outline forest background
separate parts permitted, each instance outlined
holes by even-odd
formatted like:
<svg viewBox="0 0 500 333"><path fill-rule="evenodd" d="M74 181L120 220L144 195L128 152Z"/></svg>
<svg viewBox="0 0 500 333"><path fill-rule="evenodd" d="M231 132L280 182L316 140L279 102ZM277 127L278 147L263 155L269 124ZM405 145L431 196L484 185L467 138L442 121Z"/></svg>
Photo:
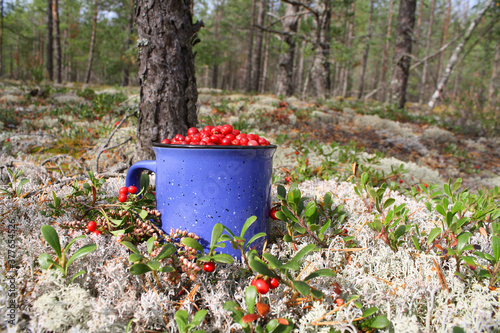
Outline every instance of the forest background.
<svg viewBox="0 0 500 333"><path fill-rule="evenodd" d="M199 42L194 47L198 87L204 87L283 95L377 99L382 102L394 102L390 84L394 82L395 44L400 2L392 0L296 1L256 0L199 0L192 4L193 18L204 22L204 26L198 34ZM45 79L57 82L80 82L107 85L138 85L137 72L138 42L134 22L134 0L1 0L0 45L0 77L39 82ZM500 23L500 1L440 0L417 1L410 70L407 92L407 102L427 103L433 94L450 58L463 41L466 45L458 54L458 59L438 102L459 105L463 108L494 107L499 102ZM315 70L318 53L321 53L326 83L318 89L318 74ZM478 23L468 39L463 40L475 19ZM491 8L484 14L485 4Z"/></svg>

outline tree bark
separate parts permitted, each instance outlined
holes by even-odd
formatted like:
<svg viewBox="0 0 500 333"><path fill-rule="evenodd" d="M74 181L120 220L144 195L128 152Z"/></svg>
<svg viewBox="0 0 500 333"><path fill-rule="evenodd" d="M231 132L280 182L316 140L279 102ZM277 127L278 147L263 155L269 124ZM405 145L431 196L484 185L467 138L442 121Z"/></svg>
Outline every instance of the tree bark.
<svg viewBox="0 0 500 333"><path fill-rule="evenodd" d="M495 102L495 97L494 95L495 91L498 91L499 86L497 82L498 78L499 69L500 57L500 41L497 41L497 46L496 46L494 59L491 77L489 86L488 97L489 103L492 107L493 106Z"/></svg>
<svg viewBox="0 0 500 333"><path fill-rule="evenodd" d="M443 31L442 38L442 46L446 45L446 43L448 36L448 31L450 19L451 9L451 0L447 0L447 6L445 16ZM439 78L440 77L442 73L442 66L444 61L444 57L445 53L443 52L442 52L439 58L437 74Z"/></svg>
<svg viewBox="0 0 500 333"><path fill-rule="evenodd" d="M354 28L355 6L355 1L353 1L352 4L352 9L351 14L350 12L347 19L348 21L348 29L346 47L349 51L347 52L351 52L352 41L354 33ZM347 97L350 84L350 69L352 65L351 61L349 60L347 65L345 69L343 86L342 91L342 95L343 97Z"/></svg>
<svg viewBox="0 0 500 333"><path fill-rule="evenodd" d="M256 0L252 0L251 23L249 33L249 41L247 54L247 58L245 78L245 90L249 93L252 89L252 70L253 72L252 63L253 54L254 40L254 36L256 9Z"/></svg>
<svg viewBox="0 0 500 333"><path fill-rule="evenodd" d="M52 0L47 0L47 33L46 56L46 68L49 80L52 81L53 79L53 25Z"/></svg>
<svg viewBox="0 0 500 333"><path fill-rule="evenodd" d="M53 13L54 32L55 50L55 58L56 62L55 73L55 78L57 83L62 83L62 62L61 39L60 34L59 11L59 0L53 0L53 9L52 7Z"/></svg>
<svg viewBox="0 0 500 333"><path fill-rule="evenodd" d="M263 29L256 29L255 34L255 49L253 53L252 60L252 84L251 90L257 92L259 91L259 85L262 69L262 55L263 33ZM257 26L263 26L264 24L267 2L266 0L259 0L257 19Z"/></svg>
<svg viewBox="0 0 500 333"><path fill-rule="evenodd" d="M94 52L96 36L97 25L98 11L98 0L95 0L95 4L94 11L92 28L91 37L91 41L90 45L88 62L87 67L85 79L84 83L88 84L90 81L92 66Z"/></svg>
<svg viewBox="0 0 500 333"><path fill-rule="evenodd" d="M331 38L330 32L331 18L331 11L332 5L331 1L325 0L322 5L322 10L318 10L315 16L317 29L315 39L314 47L315 51L314 55L312 72L313 74L313 83L316 96L325 98L329 96L331 87L330 70L330 60L329 62Z"/></svg>
<svg viewBox="0 0 500 333"><path fill-rule="evenodd" d="M165 138L172 138L176 133L186 134L189 127L194 127L197 123L197 110L196 105L198 97L192 48L196 34L203 24L202 22L192 23L192 16L190 8L191 0L160 1L138 0L136 10L136 20L138 32L139 58L139 79L141 86L138 125L138 142L135 156L135 160L150 159L154 157L152 146L153 142L159 142Z"/></svg>
<svg viewBox="0 0 500 333"><path fill-rule="evenodd" d="M385 103L387 92L387 85L386 78L388 58L391 34L393 14L393 4L394 0L390 0L389 7L389 13L387 30L386 34L385 43L382 59L382 65L379 83L379 100Z"/></svg>
<svg viewBox="0 0 500 333"><path fill-rule="evenodd" d="M417 25L415 29L414 49L413 51L416 58L418 58L418 54L420 37L421 26L422 18L423 14L424 0L420 0L420 3L418 13Z"/></svg>
<svg viewBox="0 0 500 333"><path fill-rule="evenodd" d="M396 34L395 55L395 62L394 77L396 81L395 91L394 89L396 103L399 109L404 109L406 101L406 93L410 69L413 32L415 21L416 0L401 0L398 16L398 25Z"/></svg>
<svg viewBox="0 0 500 333"><path fill-rule="evenodd" d="M264 60L262 77L261 78L261 82L259 83L260 89L260 93L263 94L266 90L266 85L268 68L269 60L270 39L271 35L268 31L266 34L265 43ZM272 5L270 9L272 12Z"/></svg>
<svg viewBox="0 0 500 333"><path fill-rule="evenodd" d="M432 32L434 17L435 4L435 0L431 0L431 5L429 19L427 34L426 45L425 55L426 59L429 57L430 51ZM419 93L419 98L418 100L420 104L423 102L425 91L427 77L428 65L428 61L424 59L422 72L421 77L421 83Z"/></svg>
<svg viewBox="0 0 500 333"><path fill-rule="evenodd" d="M365 47L363 55L362 71L361 74L360 83L358 91L358 99L361 99L363 95L364 91L364 83L367 64L372 34L372 29L371 27L372 19L374 4L374 0L370 0L370 7L368 20L367 24L367 28L365 42Z"/></svg>
<svg viewBox="0 0 500 333"><path fill-rule="evenodd" d="M286 52L280 52L278 65L278 69L276 89L276 93L279 95L290 96L294 94L295 88L293 80L293 67L296 47L295 36L298 26L298 18L297 14L298 10L298 5L286 4L285 12L285 16L282 20L282 38L286 44Z"/></svg>
<svg viewBox="0 0 500 333"><path fill-rule="evenodd" d="M135 10L134 5L134 0L130 0L130 4L129 2L130 8L130 12L128 24L127 28L128 34L125 43L125 52L127 52L131 46L132 40L134 33L133 29L134 15ZM122 86L128 86L129 84L130 71L129 69L131 64L128 62L128 58L126 58L125 65L123 68L122 79Z"/></svg>
<svg viewBox="0 0 500 333"><path fill-rule="evenodd" d="M0 0L0 78L3 74L3 34L4 28L3 30L4 21L3 17L4 9L4 1L2 0Z"/></svg>
<svg viewBox="0 0 500 333"><path fill-rule="evenodd" d="M488 9L491 7L493 0L487 0L485 4L483 9L479 12L477 16L470 24L453 53L448 61L446 68L438 83L437 87L430 99L427 106L431 109L436 105L437 99L441 96L443 92L447 82L454 68L458 61L460 53L463 51L465 45L472 35L472 34L480 21Z"/></svg>

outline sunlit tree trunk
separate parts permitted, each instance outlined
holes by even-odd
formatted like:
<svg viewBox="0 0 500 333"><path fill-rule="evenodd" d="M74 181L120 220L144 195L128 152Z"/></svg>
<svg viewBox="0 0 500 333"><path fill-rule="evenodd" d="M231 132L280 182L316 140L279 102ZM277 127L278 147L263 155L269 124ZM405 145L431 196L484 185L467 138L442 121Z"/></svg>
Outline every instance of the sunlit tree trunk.
<svg viewBox="0 0 500 333"><path fill-rule="evenodd" d="M55 58L56 62L55 73L55 78L57 83L62 83L62 60L61 39L60 34L59 11L59 0L53 0L53 18L54 30L55 52Z"/></svg>
<svg viewBox="0 0 500 333"><path fill-rule="evenodd" d="M138 34L139 58L139 80L141 85L138 124L138 139L135 160L150 159L154 157L152 146L153 142L159 142L165 138L171 138L178 133L186 135L188 128L196 126L197 122L197 102L198 96L194 64L194 57L192 49L194 37L204 23L200 22L193 23L190 5L190 0L162 1L137 0L136 19Z"/></svg>
<svg viewBox="0 0 500 333"><path fill-rule="evenodd" d="M263 29L256 29L255 34L255 49L253 53L252 60L252 75L251 90L258 92L259 90L259 84L262 71L262 55L263 33ZM258 6L257 21L257 26L263 26L264 22L267 5L267 0L259 0Z"/></svg>
<svg viewBox="0 0 500 333"><path fill-rule="evenodd" d="M296 47L295 36L298 26L298 18L297 13L299 8L297 5L287 4L286 3L285 16L282 20L282 39L285 43L284 51L280 52L278 65L278 69L276 89L276 93L279 95L290 96L294 94L295 87L293 80L293 67Z"/></svg>
<svg viewBox="0 0 500 333"><path fill-rule="evenodd" d="M88 84L90 81L94 52L96 36L97 25L98 11L98 0L95 0L94 7L94 11L92 27L91 38L87 68L86 73L85 80L84 82Z"/></svg>
<svg viewBox="0 0 500 333"><path fill-rule="evenodd" d="M131 45L134 32L133 28L134 16L135 9L134 6L134 0L130 0L130 9L129 7L130 12L128 24L127 28L128 34L125 43L125 52L129 52L128 51ZM130 70L129 71L130 65L128 59L129 58L126 58L125 65L123 68L122 81L122 86L128 86L129 82Z"/></svg>
<svg viewBox="0 0 500 333"><path fill-rule="evenodd" d="M366 37L364 43L365 41L365 47L363 55L362 71L361 74L360 83L358 91L358 99L361 99L363 95L364 89L364 83L367 64L372 34L372 26L371 28L374 4L374 0L370 0L370 7L367 25Z"/></svg>
<svg viewBox="0 0 500 333"><path fill-rule="evenodd" d="M493 0L487 0L482 9L477 15L477 17L472 21L462 37L459 43L452 54L448 62L445 70L439 81L436 89L430 99L427 106L431 109L435 106L438 99L442 94L447 82L450 77L453 70L459 59L459 57L463 50L465 45L472 35L472 34L480 21L483 17L487 10L491 7Z"/></svg>
<svg viewBox="0 0 500 333"><path fill-rule="evenodd" d="M46 68L49 80L52 81L53 79L53 19L52 4L52 0L47 0L47 33L46 56Z"/></svg>
<svg viewBox="0 0 500 333"><path fill-rule="evenodd" d="M250 27L249 32L248 45L247 58L245 78L245 90L249 93L252 89L252 70L253 72L252 63L253 54L254 40L255 21L256 11L256 0L252 0L251 24Z"/></svg>
<svg viewBox="0 0 500 333"><path fill-rule="evenodd" d="M428 66L428 62L427 58L429 57L430 52L432 32L434 17L435 4L435 0L432 0L431 3L427 34L425 56L423 63L423 67L421 77L419 95L419 103L422 103L426 89L426 85Z"/></svg>
<svg viewBox="0 0 500 333"><path fill-rule="evenodd" d="M497 81L498 81L499 66L500 60L500 41L497 41L497 44L495 52L494 60L492 68L492 72L490 81L489 85L488 98L490 105L493 105L495 102L495 91L497 91L497 95L500 87L500 86Z"/></svg>
<svg viewBox="0 0 500 333"><path fill-rule="evenodd" d="M414 55L418 58L418 53L420 41L421 23L422 23L423 9L425 0L420 0L417 22L416 21L415 35L413 51Z"/></svg>
<svg viewBox="0 0 500 333"><path fill-rule="evenodd" d="M441 47L445 45L448 37L448 30L450 21L451 7L451 0L447 0L447 5L444 22ZM445 52L443 51L440 55L438 65L438 69L437 71L438 77L441 76L442 72L442 64L443 66Z"/></svg>
<svg viewBox="0 0 500 333"><path fill-rule="evenodd" d="M351 53L352 40L354 35L354 28L355 6L355 0L352 3L352 9L349 13L348 9L348 19L347 17L348 23L346 47ZM353 62L349 61L345 69L343 86L342 91L342 96L347 97L350 84L350 76L352 63Z"/></svg>
<svg viewBox="0 0 500 333"><path fill-rule="evenodd" d="M401 0L398 17L398 25L396 34L395 53L394 59L395 63L394 75L395 81L394 94L395 100L399 109L404 109L406 101L406 93L410 69L413 32L415 21L416 0Z"/></svg>
<svg viewBox="0 0 500 333"><path fill-rule="evenodd" d="M386 76L387 70L388 57L390 42L392 25L393 13L393 4L394 0L390 0L389 4L388 23L386 34L385 43L382 58L382 65L379 82L379 100L383 102L386 100L387 88Z"/></svg>

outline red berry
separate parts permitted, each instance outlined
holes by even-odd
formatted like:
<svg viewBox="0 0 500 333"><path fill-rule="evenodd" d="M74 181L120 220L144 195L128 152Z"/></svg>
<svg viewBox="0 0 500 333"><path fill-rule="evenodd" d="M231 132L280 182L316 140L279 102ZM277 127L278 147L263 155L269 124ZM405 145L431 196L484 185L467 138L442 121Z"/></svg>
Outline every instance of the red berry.
<svg viewBox="0 0 500 333"><path fill-rule="evenodd" d="M210 137L210 141L214 143L214 144L218 144L220 143L220 139L217 135L213 135Z"/></svg>
<svg viewBox="0 0 500 333"><path fill-rule="evenodd" d="M127 195L122 193L123 194L119 194L118 199L118 201L122 203L126 201L127 199Z"/></svg>
<svg viewBox="0 0 500 333"><path fill-rule="evenodd" d="M258 293L262 294L266 294L269 290L269 286L267 282L265 280L261 279L256 279L254 283Z"/></svg>
<svg viewBox="0 0 500 333"><path fill-rule="evenodd" d="M398 181L400 182L398 183L401 183L402 185L403 181L402 179Z"/></svg>
<svg viewBox="0 0 500 333"><path fill-rule="evenodd" d="M236 139L236 137L232 134L228 134L224 137L232 141Z"/></svg>
<svg viewBox="0 0 500 333"><path fill-rule="evenodd" d="M271 209L270 216L273 220L279 220L276 216L276 214L278 210L276 208L272 208L274 209Z"/></svg>
<svg viewBox="0 0 500 333"><path fill-rule="evenodd" d="M167 139L162 140L161 143L164 144L169 144L172 142L170 140L166 138Z"/></svg>
<svg viewBox="0 0 500 333"><path fill-rule="evenodd" d="M128 188L124 186L125 187L121 187L119 190L119 194L123 194L127 195L129 193L129 189Z"/></svg>
<svg viewBox="0 0 500 333"><path fill-rule="evenodd" d="M197 133L199 133L198 129L194 127L190 127L192 128L189 128L187 134L189 135L193 135Z"/></svg>
<svg viewBox="0 0 500 333"><path fill-rule="evenodd" d="M294 154L299 155L299 152L297 151L294 152L296 153Z"/></svg>
<svg viewBox="0 0 500 333"><path fill-rule="evenodd" d="M175 135L174 140L177 141L184 141L185 139L186 138L182 135L179 134Z"/></svg>
<svg viewBox="0 0 500 333"><path fill-rule="evenodd" d="M207 132L211 134L212 132L213 127L211 126L205 126L202 131L205 132Z"/></svg>
<svg viewBox="0 0 500 333"><path fill-rule="evenodd" d="M203 266L203 270L207 272L213 272L215 269L215 263L211 261L210 262L206 262Z"/></svg>
<svg viewBox="0 0 500 333"><path fill-rule="evenodd" d="M268 280L270 289L274 289L278 287L279 285L279 280L276 278L271 278Z"/></svg>
<svg viewBox="0 0 500 333"><path fill-rule="evenodd" d="M8 138L4 141L9 142L10 142L10 138Z"/></svg>
<svg viewBox="0 0 500 333"><path fill-rule="evenodd" d="M241 145L240 144L240 140L238 139L236 139L232 141L232 145L237 146Z"/></svg>
<svg viewBox="0 0 500 333"><path fill-rule="evenodd" d="M95 221L91 221L87 224L87 228L89 232L93 232L97 229L97 225Z"/></svg>
<svg viewBox="0 0 500 333"><path fill-rule="evenodd" d="M138 193L137 192L137 187L132 185L128 187L128 192L132 194Z"/></svg>
<svg viewBox="0 0 500 333"><path fill-rule="evenodd" d="M227 145L225 146L230 145L231 145L231 140L227 138L223 138L221 141L221 145Z"/></svg>
<svg viewBox="0 0 500 333"><path fill-rule="evenodd" d="M426 184L425 182L424 187L426 187L427 189L428 185L427 182Z"/></svg>
<svg viewBox="0 0 500 333"><path fill-rule="evenodd" d="M341 293L341 289L339 284L338 283L334 283L333 287L333 291L338 295L342 294Z"/></svg>
<svg viewBox="0 0 500 333"><path fill-rule="evenodd" d="M240 140L240 145L245 146L247 145L249 141L248 137L244 136L245 137L242 137L238 140Z"/></svg>
<svg viewBox="0 0 500 333"><path fill-rule="evenodd" d="M232 134L236 137L240 134L240 131L238 130L233 130Z"/></svg>
<svg viewBox="0 0 500 333"><path fill-rule="evenodd" d="M233 132L233 128L230 124L226 124L222 126L221 131L222 134L226 135Z"/></svg>
<svg viewBox="0 0 500 333"><path fill-rule="evenodd" d="M247 145L250 146L259 146L259 142L255 140L249 140Z"/></svg>
<svg viewBox="0 0 500 333"><path fill-rule="evenodd" d="M287 183L291 182L291 176L290 178L289 176L285 178L285 180Z"/></svg>
<svg viewBox="0 0 500 333"><path fill-rule="evenodd" d="M96 116L96 120L99 120L99 116Z"/></svg>
<svg viewBox="0 0 500 333"><path fill-rule="evenodd" d="M344 304L344 300L340 298L337 298L335 301L335 303L338 305L336 306L340 306Z"/></svg>
<svg viewBox="0 0 500 333"><path fill-rule="evenodd" d="M118 121L117 121L115 122L115 126L117 126L121 123Z"/></svg>
<svg viewBox="0 0 500 333"><path fill-rule="evenodd" d="M92 232L97 236L98 236L102 233L98 230L96 230Z"/></svg>

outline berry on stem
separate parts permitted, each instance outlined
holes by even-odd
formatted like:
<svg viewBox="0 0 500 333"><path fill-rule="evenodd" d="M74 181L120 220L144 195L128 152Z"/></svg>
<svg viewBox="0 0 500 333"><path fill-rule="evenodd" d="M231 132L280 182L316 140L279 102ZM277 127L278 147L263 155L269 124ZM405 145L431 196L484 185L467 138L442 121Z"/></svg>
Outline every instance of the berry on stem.
<svg viewBox="0 0 500 333"><path fill-rule="evenodd" d="M127 195L122 193L123 194L119 194L118 199L119 202L122 203L126 201L127 199Z"/></svg>
<svg viewBox="0 0 500 333"><path fill-rule="evenodd" d="M278 212L278 209L274 208L272 208L270 212L270 217L274 220L280 220L276 217L276 213Z"/></svg>
<svg viewBox="0 0 500 333"><path fill-rule="evenodd" d="M125 194L125 195L129 193L129 192L128 188L124 186L125 187L121 187L119 190L119 194Z"/></svg>
<svg viewBox="0 0 500 333"><path fill-rule="evenodd" d="M93 233L97 236L98 236L102 233L98 230L94 230Z"/></svg>
<svg viewBox="0 0 500 333"><path fill-rule="evenodd" d="M97 225L95 221L90 221L87 225L87 229L89 232L93 232L97 230Z"/></svg>
<svg viewBox="0 0 500 333"><path fill-rule="evenodd" d="M261 294L266 294L269 290L269 285L265 280L261 279L257 279L255 280L254 281L254 285L256 288L258 293Z"/></svg>
<svg viewBox="0 0 500 333"><path fill-rule="evenodd" d="M128 187L128 192L132 194L138 193L137 192L137 187L132 185Z"/></svg>
<svg viewBox="0 0 500 333"><path fill-rule="evenodd" d="M215 263L211 261L209 262L204 263L203 268L204 271L207 272L213 272L215 269Z"/></svg>
<svg viewBox="0 0 500 333"><path fill-rule="evenodd" d="M270 289L274 289L278 287L279 285L279 280L276 278L271 278L268 280L268 284Z"/></svg>

